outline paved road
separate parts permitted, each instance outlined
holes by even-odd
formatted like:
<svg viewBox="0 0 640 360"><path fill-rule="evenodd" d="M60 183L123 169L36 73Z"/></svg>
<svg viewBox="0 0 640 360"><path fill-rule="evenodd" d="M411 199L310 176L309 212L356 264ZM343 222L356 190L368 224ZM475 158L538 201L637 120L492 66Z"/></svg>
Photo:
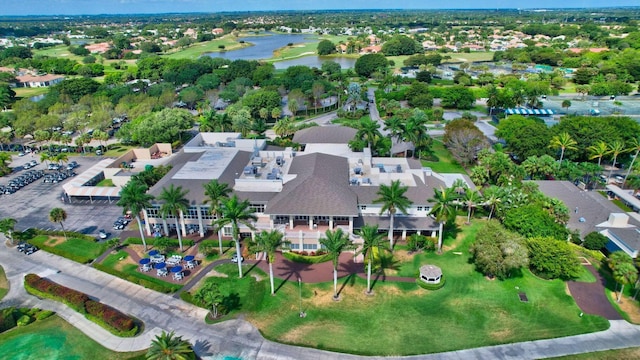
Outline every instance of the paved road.
<svg viewBox="0 0 640 360"><path fill-rule="evenodd" d="M3 307L13 305L33 306L56 311L59 315L105 347L118 351L133 351L147 348L152 338L163 330L172 330L195 344L196 352L205 359L213 359L221 356L234 356L244 360L261 359L297 360L304 359L389 359L381 357L362 357L280 344L265 340L250 323L240 320L231 320L215 325L206 325L203 320L206 311L164 294L157 293L91 268L42 251L29 256L17 253L16 249L3 247L0 253L0 264L4 267L11 286L10 292L0 304ZM412 356L403 358L419 360L444 359L535 359L602 350L640 346L640 327L619 320L611 322L611 329L601 332L561 338L479 348L436 354ZM144 333L134 338L118 338L61 304L47 300L39 300L27 294L22 287L23 278L26 273L36 273L62 284L84 292L102 302L117 308L138 318L146 323Z"/></svg>

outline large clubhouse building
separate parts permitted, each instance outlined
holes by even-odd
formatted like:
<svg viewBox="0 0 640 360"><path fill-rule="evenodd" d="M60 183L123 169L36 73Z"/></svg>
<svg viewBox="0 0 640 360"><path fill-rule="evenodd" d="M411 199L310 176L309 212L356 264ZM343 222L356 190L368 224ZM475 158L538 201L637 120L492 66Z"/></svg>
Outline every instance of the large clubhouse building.
<svg viewBox="0 0 640 360"><path fill-rule="evenodd" d="M172 170L148 192L157 198L164 188L172 184L188 191L189 208L179 221L181 234L194 233L204 236L214 219L204 192L204 185L214 179L227 184L240 199L248 200L258 219L255 223L255 231L275 229L283 232L293 251L313 251L319 249L319 240L327 229L341 228L357 241L358 237L353 233L365 224L378 224L380 231L389 231L389 213L380 214L382 204L375 204L380 186L398 180L409 189L405 195L414 203L405 214L397 212L394 223L394 235L403 239L409 234L418 233L429 236L437 236L438 224L428 215L435 188L450 186L460 175L441 175L421 166L418 160L406 158L386 158L372 157L368 148L361 152L352 152L346 144L355 136L355 130L339 126L311 127L298 132L293 139L304 146L302 152L286 148L270 149L264 140L242 139L239 133L199 133L171 160ZM159 212L161 204L155 203L153 207L144 210L146 232L150 235L164 233L168 234L175 221L162 218ZM255 235L253 230L241 226L241 234L246 237ZM231 227L223 229L223 236L231 237Z"/></svg>

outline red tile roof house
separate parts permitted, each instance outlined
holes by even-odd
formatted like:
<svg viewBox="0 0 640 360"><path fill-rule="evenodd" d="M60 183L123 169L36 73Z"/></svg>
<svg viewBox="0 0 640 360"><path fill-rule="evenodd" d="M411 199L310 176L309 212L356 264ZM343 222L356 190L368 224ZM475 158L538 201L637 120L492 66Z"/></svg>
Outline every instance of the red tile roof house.
<svg viewBox="0 0 640 360"><path fill-rule="evenodd" d="M387 213L380 214L381 204L374 203L381 185L397 180L408 187L406 195L413 203L405 214L397 213L394 219L394 237L405 239L408 235L417 233L435 237L440 227L428 213L433 205L428 201L433 195L436 188L451 186L455 178L461 178L472 186L469 179L456 175L440 175L421 165L419 161L409 158L384 158L372 157L369 149L357 153L350 150L347 143L355 136L356 129L338 126L306 128L296 133L293 140L305 145L304 151L267 149L265 140L242 139L238 133L199 133L171 161L173 169L148 191L155 196L161 193L163 188L172 184L188 190L189 209L179 219L181 233L186 234L186 228L196 228L200 236L213 229L211 223L215 216L210 213L203 185L215 179L228 185L241 200L248 200L258 219L254 224L255 230L242 226L240 230L244 236L253 236L263 230L279 230L291 242L291 250L317 251L320 247L319 240L326 230L341 228L357 243L362 241L355 233L365 224L377 224L382 232L388 231L391 219ZM159 202L144 210L146 233L151 234L154 228L161 228L166 234L174 221L161 218ZM231 227L223 228L223 237L231 237Z"/></svg>
<svg viewBox="0 0 640 360"><path fill-rule="evenodd" d="M39 87L46 87L54 85L59 83L63 81L65 77L58 75L48 74L43 76L29 75L17 76L16 79L15 87L32 87L30 88Z"/></svg>

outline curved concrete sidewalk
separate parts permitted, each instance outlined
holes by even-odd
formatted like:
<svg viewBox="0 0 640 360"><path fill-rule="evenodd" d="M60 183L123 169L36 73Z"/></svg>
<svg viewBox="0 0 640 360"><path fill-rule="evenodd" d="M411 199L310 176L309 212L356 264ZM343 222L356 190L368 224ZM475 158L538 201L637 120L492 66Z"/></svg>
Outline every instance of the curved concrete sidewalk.
<svg viewBox="0 0 640 360"><path fill-rule="evenodd" d="M15 249L2 247L0 254L0 263L4 268L11 286L9 293L0 303L2 307L14 305L33 306L55 311L63 318L105 347L117 351L133 351L147 348L152 338L163 330L173 331L192 342L198 355L206 359L215 359L221 356L233 356L244 360L261 359L297 360L302 359L390 359L386 357L368 357L335 353L321 350L284 345L265 340L250 323L240 320L231 320L215 325L206 325L203 320L207 311L164 294L160 294L94 269L42 251L29 256L18 253ZM438 359L536 359L603 350L640 346L640 327L619 320L611 322L611 329L601 332L560 338L494 346L435 354L411 356L402 358L423 360ZM134 316L145 322L145 331L140 336L133 338L119 338L109 333L62 304L46 300L39 300L25 292L22 283L26 273L36 273L62 284L86 293L102 302Z"/></svg>

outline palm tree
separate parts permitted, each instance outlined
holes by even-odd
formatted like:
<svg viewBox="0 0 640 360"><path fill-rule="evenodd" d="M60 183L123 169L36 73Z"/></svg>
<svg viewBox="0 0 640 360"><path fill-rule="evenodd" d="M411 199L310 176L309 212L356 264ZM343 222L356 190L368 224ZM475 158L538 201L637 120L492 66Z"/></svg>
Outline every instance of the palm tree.
<svg viewBox="0 0 640 360"><path fill-rule="evenodd" d="M8 168L8 165L11 161L11 155L7 152L0 152L0 170L3 170Z"/></svg>
<svg viewBox="0 0 640 360"><path fill-rule="evenodd" d="M638 155L639 155L640 151L640 139L636 137L637 138L633 138L631 142L630 147L627 151L635 151L634 155L632 157L632 161L628 168L628 170L624 178L623 184L626 184L627 179L629 176L631 172Z"/></svg>
<svg viewBox="0 0 640 360"><path fill-rule="evenodd" d="M607 144L603 141L600 141L590 146L586 149L588 150L590 154L589 159L593 159L597 158L598 160L598 166L601 166L601 161L604 156L607 155L609 148Z"/></svg>
<svg viewBox="0 0 640 360"><path fill-rule="evenodd" d="M6 235L9 240L13 243L14 242L13 235L13 231L14 231L17 220L16 220L12 218L4 218L0 220L0 233L2 233Z"/></svg>
<svg viewBox="0 0 640 360"><path fill-rule="evenodd" d="M498 205L502 200L499 194L500 188L496 187L497 186L488 187L484 192L483 196L484 200L484 206L489 206L490 212L488 218L490 220Z"/></svg>
<svg viewBox="0 0 640 360"><path fill-rule="evenodd" d="M434 189L434 197L428 201L434 203L434 204L429 213L434 215L436 220L439 224L438 245L438 253L441 253L442 249L443 230L445 222L455 215L455 209L453 203L456 198L455 192L451 188Z"/></svg>
<svg viewBox="0 0 640 360"><path fill-rule="evenodd" d="M347 234L342 231L343 230L339 228L333 231L329 230L325 231L325 237L319 240L320 244L326 249L332 260L333 265L334 283L334 299L338 299L337 286L337 273L339 257L342 252L351 249L353 245Z"/></svg>
<svg viewBox="0 0 640 360"><path fill-rule="evenodd" d="M627 150L623 141L616 140L609 144L609 149L607 153L608 154L613 156L613 160L612 167L610 170L609 174L609 178L611 177L613 170L614 169L616 165L617 157L622 153L626 152Z"/></svg>
<svg viewBox="0 0 640 360"><path fill-rule="evenodd" d="M269 267L269 271L271 291L271 295L275 294L274 280L273 269L273 263L275 260L275 254L277 249L285 243L283 239L283 235L280 231L274 230L269 231L263 231L256 235L255 239L255 243L253 245L253 251L258 252L265 252L267 256Z"/></svg>
<svg viewBox="0 0 640 360"><path fill-rule="evenodd" d="M613 274L614 280L622 286L618 295L617 302L619 303L621 300L625 285L633 283L637 280L638 276L638 272L635 266L631 263L624 262L620 264L614 269Z"/></svg>
<svg viewBox="0 0 640 360"><path fill-rule="evenodd" d="M205 282L203 286L194 294L194 300L200 302L204 306L212 309L212 315L214 319L218 317L218 307L224 299L224 297L220 291L219 287L213 282Z"/></svg>
<svg viewBox="0 0 640 360"><path fill-rule="evenodd" d="M189 205L189 201L186 197L188 190L183 191L181 186L176 187L172 183L169 188L163 188L161 193L157 199L165 202L161 206L159 212L165 220L167 216L173 216L175 220L176 231L179 243L180 251L183 251L182 239L178 217L182 218L183 214L188 211Z"/></svg>
<svg viewBox="0 0 640 360"><path fill-rule="evenodd" d="M120 190L120 199L117 203L117 205L123 208L123 214L125 214L129 211L134 214L136 221L138 225L145 252L147 249L147 245L145 239L140 216L141 211L152 206L151 201L153 200L153 196L147 194L147 186L137 181L130 181Z"/></svg>
<svg viewBox="0 0 640 360"><path fill-rule="evenodd" d="M43 162L48 163L49 160L51 160L51 156L46 152L42 152L40 155L40 160L41 164Z"/></svg>
<svg viewBox="0 0 640 360"><path fill-rule="evenodd" d="M161 335L156 335L155 339L151 341L151 346L145 356L147 360L190 360L195 359L195 354L191 344L180 336L176 336L173 331L169 333L162 331Z"/></svg>
<svg viewBox="0 0 640 360"><path fill-rule="evenodd" d="M380 214L388 211L390 218L388 238L390 243L390 250L393 250L393 240L394 220L395 214L398 210L406 214L408 207L412 206L412 201L408 199L405 195L408 189L408 186L403 186L399 180L395 180L388 186L382 183L377 193L380 197L374 200L373 203L383 203L382 207L380 211Z"/></svg>
<svg viewBox="0 0 640 360"><path fill-rule="evenodd" d="M66 232L64 228L63 223L67 218L67 214L65 210L61 208L54 208L50 211L49 216L49 221L53 223L59 223L62 229L66 241L67 238L66 235Z"/></svg>
<svg viewBox="0 0 640 360"><path fill-rule="evenodd" d="M567 108L566 109L567 112L569 108L570 108L572 104L570 100L563 100L561 104L562 109L563 108Z"/></svg>
<svg viewBox="0 0 640 360"><path fill-rule="evenodd" d="M478 204L482 201L481 194L476 190L469 188L465 189L465 194L463 200L465 207L467 207L468 211L467 224L470 224L470 219L474 208L478 206Z"/></svg>
<svg viewBox="0 0 640 360"><path fill-rule="evenodd" d="M231 190L226 183L221 183L216 179L215 179L203 185L205 194L207 198L205 199L204 203L210 203L210 213L214 215L218 219L221 217L220 210L221 205L224 200L228 199ZM218 229L219 249L219 253L222 254L222 229L220 226Z"/></svg>
<svg viewBox="0 0 640 360"><path fill-rule="evenodd" d="M231 225L232 229L233 239L236 245L236 252L238 259L239 278L242 278L242 268L241 253L239 233L239 225L241 224L246 226L253 230L254 228L252 222L257 220L257 218L250 206L248 200L240 201L236 195L222 202L220 209L221 217L215 220L214 225L220 228L222 228L227 225Z"/></svg>
<svg viewBox="0 0 640 360"><path fill-rule="evenodd" d="M560 134L555 136L551 140L549 147L555 149L561 149L561 153L559 161L561 164L565 153L565 150L569 149L570 150L576 150L577 142L572 138L568 132L564 132Z"/></svg>
<svg viewBox="0 0 640 360"><path fill-rule="evenodd" d="M363 240L362 246L357 254L362 254L368 263L367 268L367 294L371 294L371 280L372 266L374 259L374 249L377 249L379 253L382 250L387 250L384 246L384 240L382 235L378 233L378 225L365 225L360 229L359 234Z"/></svg>
<svg viewBox="0 0 640 360"><path fill-rule="evenodd" d="M607 262L609 267L612 271L614 270L622 264L628 263L629 264L633 264L633 260L629 255L622 251L616 251L612 253L608 257Z"/></svg>
<svg viewBox="0 0 640 360"><path fill-rule="evenodd" d="M365 116L357 125L357 132L355 136L356 138L364 140L373 151L374 146L377 142L381 135L379 131L380 125L375 121Z"/></svg>

